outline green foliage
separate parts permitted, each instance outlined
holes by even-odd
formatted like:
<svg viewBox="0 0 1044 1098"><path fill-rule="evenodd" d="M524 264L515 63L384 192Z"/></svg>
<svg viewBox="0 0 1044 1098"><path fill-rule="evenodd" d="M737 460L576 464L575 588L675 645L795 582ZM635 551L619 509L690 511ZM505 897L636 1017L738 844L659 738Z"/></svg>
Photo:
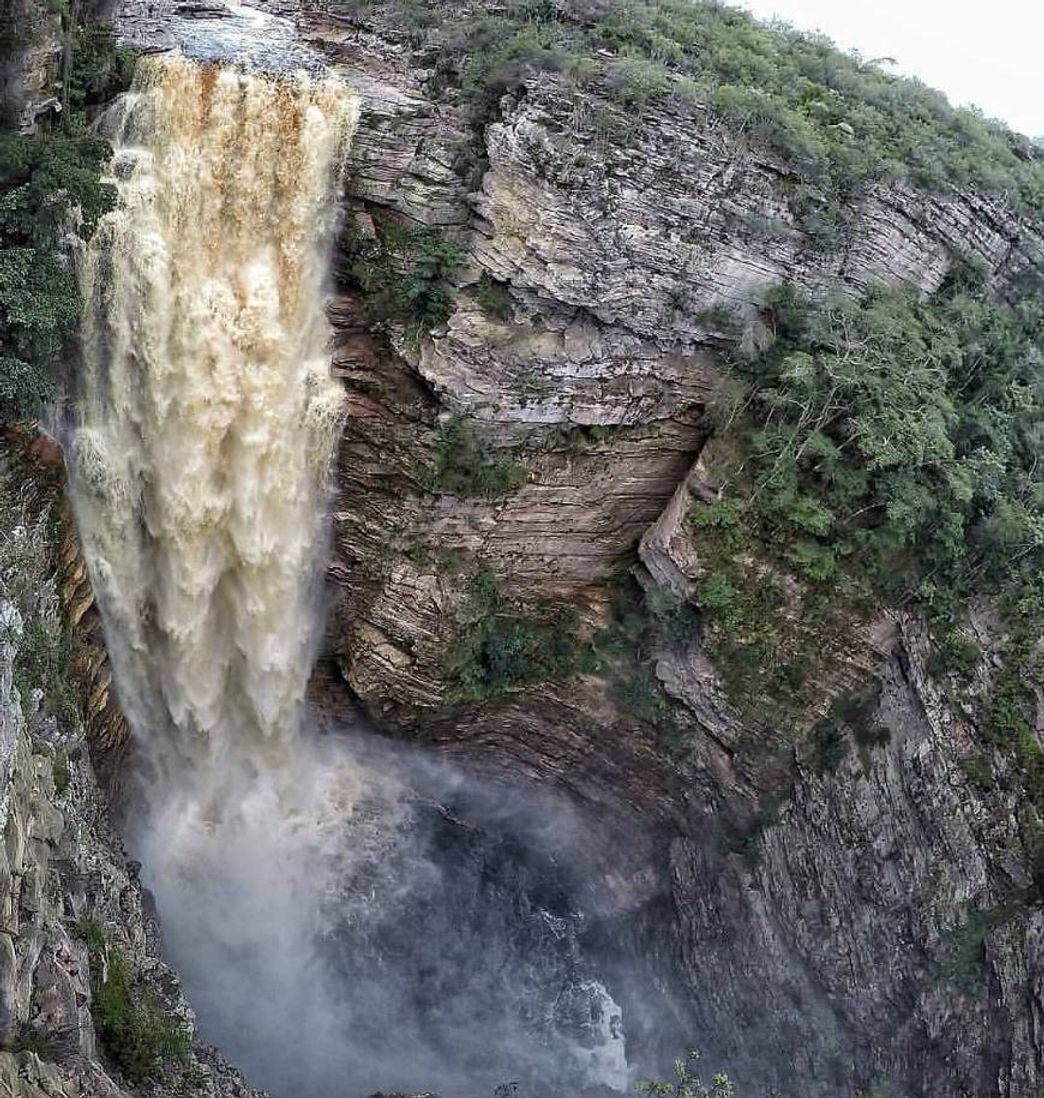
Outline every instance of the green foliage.
<svg viewBox="0 0 1044 1098"><path fill-rule="evenodd" d="M977 787L980 791L987 792L995 788L995 780L989 760L984 757L974 757L962 760L961 767L965 776L971 784Z"/></svg>
<svg viewBox="0 0 1044 1098"><path fill-rule="evenodd" d="M178 1019L171 1016L157 996L135 984L123 954L111 944L104 947L104 958L94 955L91 969L100 979L94 990L92 1014L97 1032L105 1053L130 1083L140 1085L160 1078L169 1062L185 1060L191 1046L191 1038Z"/></svg>
<svg viewBox="0 0 1044 1098"><path fill-rule="evenodd" d="M927 663L927 670L934 676L952 675L963 681L969 680L982 659L983 655L981 646L975 641L951 626L943 630L941 634L933 637L933 647Z"/></svg>
<svg viewBox="0 0 1044 1098"><path fill-rule="evenodd" d="M1031 210L1044 209L1044 163L1022 140L975 111L950 107L944 96L915 80L894 76L857 56L839 51L824 37L759 23L744 12L722 4L689 0L512 0L493 11L480 5L450 5L444 0L384 0L361 12L359 0L333 0L333 9L382 20L406 32L432 59L431 91L463 101L479 126L495 117L502 97L543 72L604 92L635 113L657 103L702 101L727 118L744 141L771 149L822 192L795 194L796 207L805 206L809 228L835 232L840 210L835 201L872 180L903 178L928 189L972 185L1003 195Z"/></svg>
<svg viewBox="0 0 1044 1098"><path fill-rule="evenodd" d="M849 745L845 737L843 727L831 719L825 719L818 722L813 726L811 738L815 754L816 769L821 774L835 771L847 755Z"/></svg>
<svg viewBox="0 0 1044 1098"><path fill-rule="evenodd" d="M639 1094L672 1098L733 1098L735 1092L733 1085L726 1074L717 1071L709 1082L705 1083L697 1068L701 1057L699 1051L691 1050L685 1060L677 1060L674 1065L675 1079L669 1082L641 1081L635 1086Z"/></svg>
<svg viewBox="0 0 1044 1098"><path fill-rule="evenodd" d="M510 319L512 312L512 301L510 293L506 285L491 278L487 273L483 273L476 289L476 298L480 306L489 314L499 320L505 320Z"/></svg>
<svg viewBox="0 0 1044 1098"><path fill-rule="evenodd" d="M985 974L986 951L986 941L991 932L1011 919L1013 912L1009 907L997 907L988 909L974 909L969 912L965 921L951 936L949 958L944 967L944 975L965 992L974 995L980 992Z"/></svg>
<svg viewBox="0 0 1044 1098"><path fill-rule="evenodd" d="M523 615L504 602L494 574L483 569L471 577L462 616L464 628L452 657L457 697L463 700L480 700L498 696L531 683L568 677L588 667L589 649L578 640L578 620L574 611L549 606L536 609L535 613Z"/></svg>
<svg viewBox="0 0 1044 1098"><path fill-rule="evenodd" d="M702 327L715 331L727 334L736 334L742 327L742 321L734 310L723 304L718 304L700 311L695 318Z"/></svg>
<svg viewBox="0 0 1044 1098"><path fill-rule="evenodd" d="M112 150L86 126L84 110L113 96L128 84L134 56L116 46L112 29L92 22L72 28L72 63L65 74L70 100L60 123L32 134L0 133L0 415L10 419L28 414L42 401L53 396L62 358L67 355L80 321L79 291L68 260L58 254L60 238L71 230L88 240L99 219L115 205L115 188L100 179Z"/></svg>
<svg viewBox="0 0 1044 1098"><path fill-rule="evenodd" d="M106 23L86 22L73 30L72 59L69 75L69 100L71 108L78 110L108 102L130 87L137 58L136 51L118 45L114 29Z"/></svg>
<svg viewBox="0 0 1044 1098"><path fill-rule="evenodd" d="M816 768L820 774L835 771L847 755L852 739L863 751L887 743L891 735L887 728L872 721L879 690L871 690L864 693L849 693L840 695L833 700L827 715L813 726L811 737Z"/></svg>
<svg viewBox="0 0 1044 1098"><path fill-rule="evenodd" d="M718 849L723 853L738 855L742 857L751 871L755 871L761 862L763 854L762 839L766 828L778 823L778 805L773 803L748 816L737 818L724 813L720 814L718 818L720 829L718 837Z"/></svg>
<svg viewBox="0 0 1044 1098"><path fill-rule="evenodd" d="M1044 432L1044 315L1039 302L1029 298L1014 306L994 304L960 290L923 302L894 289L872 288L860 302L832 301L813 308L784 286L770 298L767 316L778 337L769 353L735 367L751 386L751 401L733 425L743 483L734 501L732 519L806 582L841 587L896 606L917 602L944 610L959 595L1011 589L1028 581L1044 563L1044 480L1037 471L1036 449ZM970 654L953 641L949 655L966 663Z"/></svg>
<svg viewBox="0 0 1044 1098"><path fill-rule="evenodd" d="M481 444L470 424L462 418L458 417L441 424L433 449L434 464L425 477L426 486L431 490L467 497L494 499L507 495L528 481L528 470L512 458L496 456Z"/></svg>
<svg viewBox="0 0 1044 1098"><path fill-rule="evenodd" d="M984 738L989 746L1001 749L1013 759L1021 780L1022 789L1035 813L1044 815L1044 750L1038 742L1034 723L1037 705L1037 687L1044 677L1044 656L1039 641L1044 623L1044 618L1039 599L1027 596L1013 610L1015 626L999 653L1001 665L996 674L984 721ZM1044 585L1044 573L1040 573L1038 589ZM1044 871L1039 879L1044 886Z"/></svg>
<svg viewBox="0 0 1044 1098"><path fill-rule="evenodd" d="M55 588L56 549L61 537L54 499L39 499L22 478L30 474L23 468L16 471L12 479L0 478L0 527L9 532L0 539L0 592L18 611L0 626L0 638L16 648L12 679L25 707L34 691L41 690L43 710L56 717L67 730L80 724L82 700L73 671L80 635L63 614Z"/></svg>
<svg viewBox="0 0 1044 1098"><path fill-rule="evenodd" d="M77 933L87 946L91 963L100 965L104 958L104 951L108 940L108 936L103 925L95 918L83 915L77 923Z"/></svg>
<svg viewBox="0 0 1044 1098"><path fill-rule="evenodd" d="M600 670L609 680L611 697L622 713L651 726L668 742L676 741L681 734L676 707L655 675L655 664L658 654L673 647L684 647L694 642L699 634L699 620L693 608L664 589L654 588L646 593L633 580L627 579L621 582L612 595L610 624L593 640Z"/></svg>
<svg viewBox="0 0 1044 1098"><path fill-rule="evenodd" d="M70 766L68 753L63 749L57 749L52 760L52 770L55 789L57 795L62 796L67 790L71 782Z"/></svg>
<svg viewBox="0 0 1044 1098"><path fill-rule="evenodd" d="M714 478L726 487L720 503L695 506L691 531L707 573L699 588L708 644L734 697L799 701L802 688L790 669L804 669L807 683L823 680L827 657L842 655L855 619L884 607L917 608L929 616L936 644L930 670L965 680L981 661L979 647L956 628L961 610L971 599L989 595L1017 626L1004 660L1019 671L1000 676L989 722L991 740L1014 754L1028 790L1044 805L1044 758L1031 731L1026 685L1040 671L1026 664L1044 617L1044 480L1037 460L1044 434L1044 311L1036 298L1001 304L983 299L973 274L959 274L938 296L922 301L899 290L872 287L861 300L809 302L786 284L771 293L764 318L777 338L766 354L733 363L734 374L748 389L719 420ZM812 733L818 766L826 771L838 763L845 740L828 720Z"/></svg>
<svg viewBox="0 0 1044 1098"><path fill-rule="evenodd" d="M422 334L447 322L454 309L449 280L462 262L464 252L460 245L421 225L406 226L388 217L375 221L376 236L367 236L351 226L342 236L342 249L348 262L347 281L366 294L371 318L376 325L383 325L391 321L404 325L409 339L418 340Z"/></svg>
<svg viewBox="0 0 1044 1098"><path fill-rule="evenodd" d="M68 727L76 727L80 721L82 700L79 686L72 673L76 640L72 628L62 619L33 615L24 624L14 665L14 681L23 699L27 699L33 689L43 690L42 706L46 712L56 717Z"/></svg>

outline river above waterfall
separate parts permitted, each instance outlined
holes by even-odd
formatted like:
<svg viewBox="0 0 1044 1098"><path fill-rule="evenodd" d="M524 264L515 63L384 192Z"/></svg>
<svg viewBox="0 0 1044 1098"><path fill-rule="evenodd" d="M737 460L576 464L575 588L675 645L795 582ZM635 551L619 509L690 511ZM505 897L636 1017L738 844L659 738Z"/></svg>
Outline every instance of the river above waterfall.
<svg viewBox="0 0 1044 1098"><path fill-rule="evenodd" d="M325 65L320 55L301 41L291 19L229 0L224 4L217 3L202 5L192 13L183 9L171 22L170 29L174 41L185 56L202 63L232 62L241 67L286 73L301 70L314 74L324 72Z"/></svg>

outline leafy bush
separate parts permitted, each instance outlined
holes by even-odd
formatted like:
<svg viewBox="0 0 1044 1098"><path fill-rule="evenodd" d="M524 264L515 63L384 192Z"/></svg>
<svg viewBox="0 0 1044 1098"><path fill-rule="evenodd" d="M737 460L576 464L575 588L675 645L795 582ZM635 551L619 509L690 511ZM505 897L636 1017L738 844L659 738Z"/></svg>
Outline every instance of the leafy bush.
<svg viewBox="0 0 1044 1098"><path fill-rule="evenodd" d="M59 748L55 752L52 764L53 779L56 793L60 796L66 792L71 782L71 773L68 753L63 749Z"/></svg>
<svg viewBox="0 0 1044 1098"><path fill-rule="evenodd" d="M694 609L665 589L643 590L628 576L622 580L612 596L610 624L594 639L594 649L598 659L598 668L609 680L611 697L622 713L651 726L669 743L675 741L681 734L676 705L666 693L655 673L655 661L664 650L692 645L700 634L700 621Z"/></svg>
<svg viewBox="0 0 1044 1098"><path fill-rule="evenodd" d="M103 1050L129 1082L137 1086L160 1079L169 1063L184 1060L191 1047L191 1036L179 1020L171 1016L160 999L151 991L138 985L133 978L124 955L98 920L91 916L83 916L77 926L78 935L87 945L93 992L91 1007L92 1016Z"/></svg>
<svg viewBox="0 0 1044 1098"><path fill-rule="evenodd" d="M983 658L982 648L977 642L953 628L948 628L939 636L933 637L934 643L927 665L928 672L936 676L953 675L963 680L969 679Z"/></svg>
<svg viewBox="0 0 1044 1098"><path fill-rule="evenodd" d="M768 353L732 363L749 390L721 417L715 478L728 487L720 503L695 507L691 532L707 572L700 589L710 647L735 698L772 696L771 673L787 693L786 664L812 670L859 615L891 607L918 609L931 620L935 644L929 670L967 679L982 660L978 646L956 629L962 610L972 598L990 597L1009 618L1011 633L985 725L989 740L1012 754L1032 802L1044 806L1044 754L1031 730L1032 703L1025 685L1041 674L1035 641L1044 626L1044 481L1038 457L1044 436L1044 309L1035 295L1007 304L985 300L973 272L953 279L938 295L924 301L897 289L871 288L860 301L809 302L787 285L771 294L764 319L777 338ZM821 768L831 768L841 745L828 722L814 732Z"/></svg>
<svg viewBox="0 0 1044 1098"><path fill-rule="evenodd" d="M23 416L54 394L62 358L68 354L81 317L78 290L69 262L58 254L58 242L63 233L74 230L86 241L100 219L115 203L115 188L101 180L102 171L112 149L86 126L84 109L113 95L129 83L132 55L116 48L112 30L100 24L86 23L74 28L72 63L64 74L69 103L59 124L32 134L0 133L0 415L8 419Z"/></svg>
<svg viewBox="0 0 1044 1098"><path fill-rule="evenodd" d="M101 981L95 988L91 1010L96 1029L105 1053L130 1083L138 1086L160 1078L169 1062L184 1060L191 1048L191 1038L178 1019L171 1016L157 996L135 984L122 953L110 943L106 944L104 932L95 924L88 929L88 944L92 954L92 972Z"/></svg>
<svg viewBox="0 0 1044 1098"><path fill-rule="evenodd" d="M639 1094L669 1098L733 1098L735 1092L733 1085L725 1073L718 1071L708 1083L704 1083L697 1066L701 1057L698 1051L692 1049L684 1060L677 1060L674 1065L675 1079L669 1082L641 1081L637 1083L636 1088Z"/></svg>
<svg viewBox="0 0 1044 1098"><path fill-rule="evenodd" d="M945 976L968 994L976 995L980 993L986 970L986 940L992 931L1012 918L1012 911L1003 907L982 910L971 910L962 926L952 933L950 956L944 967Z"/></svg>
<svg viewBox="0 0 1044 1098"><path fill-rule="evenodd" d="M167 1014L159 1000L140 992L136 995L132 990L123 963L117 953L109 959L109 977L97 991L94 1005L96 1026L104 1049L127 1079L132 1083L141 1084L161 1075L165 1064L172 1060L183 1060L190 1048L190 1038L177 1021Z"/></svg>
<svg viewBox="0 0 1044 1098"><path fill-rule="evenodd" d="M471 578L467 603L464 609L465 629L453 657L457 696L468 701L493 697L534 682L568 677L587 666L587 648L578 640L578 620L574 611L550 606L522 615L504 603L492 572L480 571Z"/></svg>
<svg viewBox="0 0 1044 1098"><path fill-rule="evenodd" d="M75 29L72 50L73 61L68 76L70 106L76 110L107 102L130 87L137 58L136 51L118 45L114 29L106 23L86 22Z"/></svg>
<svg viewBox="0 0 1044 1098"><path fill-rule="evenodd" d="M528 481L528 470L512 458L493 456L479 441L470 425L459 416L441 425L433 448L434 462L425 479L429 489L467 497L494 499L507 495Z"/></svg>
<svg viewBox="0 0 1044 1098"><path fill-rule="evenodd" d="M736 451L728 529L750 532L762 550L810 583L860 592L875 604L929 603L941 611L957 598L986 590L1010 590L1030 580L1044 563L1044 483L1037 471L1037 448L1044 433L1044 311L1037 299L1002 306L962 290L921 302L901 291L873 287L860 302L803 303L788 286L772 294L766 318L778 337L772 349L760 358L735 363L736 372L751 385L751 399L732 427ZM714 511L698 521L698 529L710 531ZM966 662L972 655L951 645L953 657Z"/></svg>
<svg viewBox="0 0 1044 1098"><path fill-rule="evenodd" d="M510 293L506 285L491 278L487 273L483 273L476 290L476 298L480 306L488 313L498 319L505 320L510 318L512 311L512 301Z"/></svg>
<svg viewBox="0 0 1044 1098"><path fill-rule="evenodd" d="M406 226L387 217L375 222L376 236L367 236L350 227L342 238L342 249L348 262L347 281L368 295L368 304L372 320L378 325L393 321L405 325L409 337L414 339L447 321L454 310L449 281L463 259L463 248L423 225Z"/></svg>

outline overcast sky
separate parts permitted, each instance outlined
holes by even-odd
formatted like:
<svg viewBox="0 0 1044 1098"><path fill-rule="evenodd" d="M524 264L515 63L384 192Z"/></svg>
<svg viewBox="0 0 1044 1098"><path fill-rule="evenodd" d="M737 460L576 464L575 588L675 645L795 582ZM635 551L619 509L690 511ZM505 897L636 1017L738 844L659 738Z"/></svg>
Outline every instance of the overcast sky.
<svg viewBox="0 0 1044 1098"><path fill-rule="evenodd" d="M763 19L777 16L803 30L822 30L844 49L858 49L866 59L889 55L898 61L898 71L920 77L924 82L941 90L956 104L975 104L991 116L1004 119L1015 129L1036 137L1044 134L1044 2L1037 0L872 0L733 0Z"/></svg>

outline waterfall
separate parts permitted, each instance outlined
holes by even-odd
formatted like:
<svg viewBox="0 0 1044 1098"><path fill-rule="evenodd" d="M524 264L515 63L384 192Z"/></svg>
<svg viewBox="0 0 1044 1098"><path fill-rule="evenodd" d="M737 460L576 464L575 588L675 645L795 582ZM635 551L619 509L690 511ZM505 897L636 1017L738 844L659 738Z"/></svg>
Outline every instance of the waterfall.
<svg viewBox="0 0 1044 1098"><path fill-rule="evenodd" d="M139 740L155 747L158 762L170 747L202 766L242 752L242 743L278 752L292 739L311 661L316 615L310 606L323 526L323 489L340 410L340 389L329 375L328 332L322 293L341 163L357 117L357 99L340 82L298 76L280 79L194 63L176 54L142 61L132 91L116 104L106 125L114 146L118 207L101 225L86 256L83 393L72 448L76 514L98 596L117 648L120 695Z"/></svg>
<svg viewBox="0 0 1044 1098"><path fill-rule="evenodd" d="M314 603L323 548L325 483L341 410L341 391L330 375L324 282L345 153L357 120L357 99L340 81L297 75L276 77L194 62L174 53L140 61L132 90L113 105L101 126L115 148L112 172L118 207L104 218L83 259L83 378L68 450L75 516L103 616L120 698L132 728L140 789L133 843L164 916L165 933L175 960L193 953L226 970L223 985L199 981L196 1005L233 1025L265 995L279 998L279 1011L303 1015L320 1003L321 960L302 947L294 955L300 1003L286 1001L287 972L272 972L271 949L282 933L305 940L317 932L321 899L314 878L324 842L360 798L356 771L324 767L319 750L297 750L301 709L320 620Z"/></svg>
<svg viewBox="0 0 1044 1098"><path fill-rule="evenodd" d="M68 438L70 481L76 519L103 618L119 696L132 728L136 786L128 839L160 912L165 951L180 972L205 1034L259 1083L284 1098L308 1098L394 1086L494 1084L526 1070L532 1078L625 1086L628 1079L618 1007L586 970L579 943L583 916L558 899L550 910L533 898L548 890L539 872L498 853L512 844L460 826L440 805L459 788L459 775L302 728L302 706L321 619L316 601L324 535L324 488L341 413L341 391L331 378L323 292L341 170L357 118L357 98L337 79L249 72L172 55L141 60L132 90L109 109L102 126L113 145L118 207L103 219L83 261L83 380ZM539 815L498 795L493 823Z"/></svg>

